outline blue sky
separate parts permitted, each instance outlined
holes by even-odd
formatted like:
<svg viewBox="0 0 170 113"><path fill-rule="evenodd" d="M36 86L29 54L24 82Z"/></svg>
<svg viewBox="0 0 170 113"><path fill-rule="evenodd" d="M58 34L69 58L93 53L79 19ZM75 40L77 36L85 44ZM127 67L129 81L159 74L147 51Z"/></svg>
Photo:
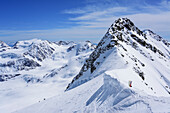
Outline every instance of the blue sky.
<svg viewBox="0 0 170 113"><path fill-rule="evenodd" d="M77 41L86 40L99 41L103 36L109 27L114 21L120 17L127 17L133 21L138 28L143 29L150 29L163 37L168 40L170 40L170 0L0 0L0 40L7 42L14 42L19 40L23 40L35 38L46 39L51 41L66 40L72 40Z"/></svg>

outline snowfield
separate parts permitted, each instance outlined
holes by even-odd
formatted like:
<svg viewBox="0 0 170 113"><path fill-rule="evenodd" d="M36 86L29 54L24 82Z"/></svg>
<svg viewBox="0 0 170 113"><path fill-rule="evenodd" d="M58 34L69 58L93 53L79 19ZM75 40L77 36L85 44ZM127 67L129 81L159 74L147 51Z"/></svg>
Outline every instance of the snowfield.
<svg viewBox="0 0 170 113"><path fill-rule="evenodd" d="M36 39L17 42L12 48L3 42L0 42L0 68L0 112L5 113L104 113L166 113L170 112L170 43L150 30L141 31L128 18L120 18L113 23L108 30L97 46L96 46L89 41L77 43L64 41L54 42L45 41ZM129 87L129 82L132 82L132 87Z"/></svg>

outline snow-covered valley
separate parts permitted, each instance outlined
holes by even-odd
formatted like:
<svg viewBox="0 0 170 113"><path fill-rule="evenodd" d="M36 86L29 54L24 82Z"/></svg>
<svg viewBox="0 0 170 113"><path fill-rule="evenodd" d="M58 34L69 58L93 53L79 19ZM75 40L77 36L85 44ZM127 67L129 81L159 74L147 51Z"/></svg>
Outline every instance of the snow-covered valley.
<svg viewBox="0 0 170 113"><path fill-rule="evenodd" d="M11 47L3 42L0 42L0 112L5 113L9 113L13 112L18 113L99 113L103 112L108 113L134 113L138 112L142 113L163 112L167 113L170 112L170 43L150 30L141 31L128 18L120 18L113 23L108 30L97 46L89 41L76 43L63 41L55 42L48 42L50 41L36 39L23 41L19 41Z"/></svg>

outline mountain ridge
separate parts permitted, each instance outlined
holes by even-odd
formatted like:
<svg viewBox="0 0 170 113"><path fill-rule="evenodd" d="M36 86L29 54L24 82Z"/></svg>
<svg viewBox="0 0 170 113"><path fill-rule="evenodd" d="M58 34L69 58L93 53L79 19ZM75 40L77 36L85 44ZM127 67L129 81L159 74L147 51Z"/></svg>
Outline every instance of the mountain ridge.
<svg viewBox="0 0 170 113"><path fill-rule="evenodd" d="M130 68L138 75L141 82L145 82L146 77L149 73L144 71L148 69L146 69L146 65L153 65L152 64L152 62L158 62L154 60L156 59L160 59L159 63L163 63L163 64L167 70L169 67L168 63L169 61L169 44L165 43L164 39L150 31L151 35L154 35L154 37L151 37L150 34L146 34L146 30L145 32L143 32L136 27L133 22L126 18L118 18L120 19L116 20L114 24L112 24L105 35L98 44L96 48L86 61L82 68L77 76L75 76L71 83L67 86L66 91L70 89L74 88L84 83L105 72L110 69L102 70L106 67L103 66L101 70L101 65L107 65L102 62L106 62L106 58L110 56L110 62L114 62L114 58L119 57L121 58L116 62L122 62L123 65L134 65ZM161 51L153 41L160 41L157 43L160 43ZM113 56L111 58L110 54L115 51L116 53L117 51L117 55ZM168 94L170 94L170 88L165 88ZM137 52L137 54L133 54L129 53L130 51ZM164 87L168 86L169 87L169 83L165 82L165 83ZM114 68L118 68L117 66L113 66L109 66L114 70ZM167 77L170 72L166 71L167 73L165 74ZM149 64L144 59L148 60L149 58ZM159 68L154 69L159 71ZM156 75L161 76L164 74L158 75L160 74ZM147 81L146 83L142 83L144 84L148 84ZM135 56L138 54L140 56ZM156 93L155 91L152 93ZM158 40L159 37L160 40ZM163 73L165 72L160 72Z"/></svg>

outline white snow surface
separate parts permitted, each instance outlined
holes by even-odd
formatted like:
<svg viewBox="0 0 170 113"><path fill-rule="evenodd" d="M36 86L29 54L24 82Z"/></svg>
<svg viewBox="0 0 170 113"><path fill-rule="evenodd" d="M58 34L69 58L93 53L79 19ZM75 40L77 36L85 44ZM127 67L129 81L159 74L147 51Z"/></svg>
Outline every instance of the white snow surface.
<svg viewBox="0 0 170 113"><path fill-rule="evenodd" d="M138 112L140 113L165 112L169 112L170 110L170 98L168 97L156 97L137 92L136 93L129 88L120 83L117 79L114 78L109 75L103 74L80 86L71 90L64 92L61 93L47 100L44 100L21 110L14 112L15 113L68 113L119 113L134 113Z"/></svg>

